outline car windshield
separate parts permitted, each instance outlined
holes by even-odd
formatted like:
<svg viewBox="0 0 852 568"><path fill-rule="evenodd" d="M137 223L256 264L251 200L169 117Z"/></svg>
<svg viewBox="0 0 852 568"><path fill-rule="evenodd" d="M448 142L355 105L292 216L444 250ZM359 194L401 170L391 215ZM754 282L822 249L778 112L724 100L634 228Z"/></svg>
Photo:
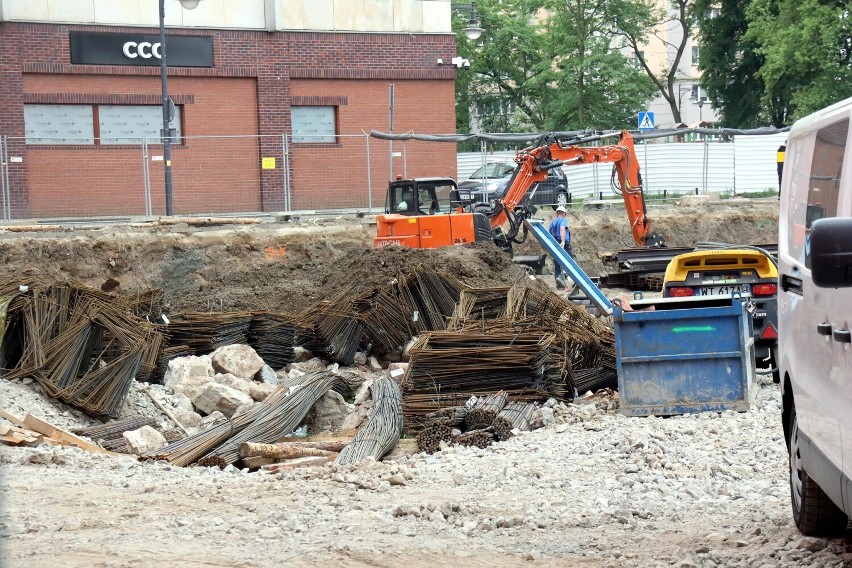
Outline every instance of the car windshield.
<svg viewBox="0 0 852 568"><path fill-rule="evenodd" d="M504 163L489 163L479 168L471 175L469 179L496 178L501 178L511 174L515 168L515 164L511 163Z"/></svg>

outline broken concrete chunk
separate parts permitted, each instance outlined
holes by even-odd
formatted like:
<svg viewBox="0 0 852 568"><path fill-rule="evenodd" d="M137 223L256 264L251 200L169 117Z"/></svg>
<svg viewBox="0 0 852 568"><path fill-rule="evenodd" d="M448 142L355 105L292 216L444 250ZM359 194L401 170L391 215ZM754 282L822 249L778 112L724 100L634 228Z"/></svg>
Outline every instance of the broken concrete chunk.
<svg viewBox="0 0 852 568"><path fill-rule="evenodd" d="M251 381L241 378L229 373L217 373L214 377L214 382L233 388L245 394L250 394L251 388L253 381Z"/></svg>
<svg viewBox="0 0 852 568"><path fill-rule="evenodd" d="M223 373L229 373L243 379L252 379L265 364L262 359L251 346L239 344L221 347L213 352L211 356L211 360L213 368L216 372Z"/></svg>
<svg viewBox="0 0 852 568"><path fill-rule="evenodd" d="M175 418L179 421L181 425L187 428L196 428L200 426L202 419L201 415L193 411L178 410L180 411L175 412Z"/></svg>
<svg viewBox="0 0 852 568"><path fill-rule="evenodd" d="M383 368L381 364L379 362L376 357L370 355L369 360L369 366L372 371L376 371L377 372L382 370Z"/></svg>
<svg viewBox="0 0 852 568"><path fill-rule="evenodd" d="M244 405L249 404L253 404L253 399L247 394L228 386L213 382L207 384L193 400L197 409L206 414L218 411L227 417L231 417Z"/></svg>
<svg viewBox="0 0 852 568"><path fill-rule="evenodd" d="M355 392L354 401L355 405L360 405L371 399L371 394L369 390L373 383L373 379L366 379L361 385L356 388Z"/></svg>
<svg viewBox="0 0 852 568"><path fill-rule="evenodd" d="M268 365L264 365L257 374L254 378L255 380L266 384L273 385L279 385L279 378L275 371Z"/></svg>
<svg viewBox="0 0 852 568"><path fill-rule="evenodd" d="M141 455L158 451L168 444L166 438L159 432L150 426L145 426L136 430L126 431L122 434L130 452L137 455Z"/></svg>
<svg viewBox="0 0 852 568"><path fill-rule="evenodd" d="M251 386L249 394L255 402L260 402L266 399L278 386L264 383L251 383Z"/></svg>
<svg viewBox="0 0 852 568"><path fill-rule="evenodd" d="M365 353L361 352L356 352L354 356L353 361L355 365L362 365L362 366L367 364L367 356Z"/></svg>
<svg viewBox="0 0 852 568"><path fill-rule="evenodd" d="M369 416L373 408L373 404L372 399L367 400L364 404L356 405L353 411L348 414L341 425L341 432L347 432L359 428Z"/></svg>
<svg viewBox="0 0 852 568"><path fill-rule="evenodd" d="M191 356L176 358L169 361L167 370L164 376L164 386L177 394L183 394L191 399L198 394L205 384L213 379L214 372L210 357L206 356Z"/></svg>
<svg viewBox="0 0 852 568"><path fill-rule="evenodd" d="M314 405L306 418L306 422L310 433L329 432L334 433L339 432L344 421L352 409L352 405L347 404L342 395L337 392L332 390L323 395Z"/></svg>

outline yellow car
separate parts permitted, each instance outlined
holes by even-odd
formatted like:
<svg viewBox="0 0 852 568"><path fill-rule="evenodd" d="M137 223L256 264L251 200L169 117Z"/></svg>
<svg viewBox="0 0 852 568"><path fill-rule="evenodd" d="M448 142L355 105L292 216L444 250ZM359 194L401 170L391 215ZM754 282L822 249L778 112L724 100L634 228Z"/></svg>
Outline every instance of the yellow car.
<svg viewBox="0 0 852 568"><path fill-rule="evenodd" d="M757 366L771 371L777 377L775 355L777 344L777 269L774 259L758 250L749 248L734 248L696 251L679 255L672 259L666 269L663 287L663 297L693 297L730 295L736 291L750 295L754 308L752 315L756 362Z"/></svg>

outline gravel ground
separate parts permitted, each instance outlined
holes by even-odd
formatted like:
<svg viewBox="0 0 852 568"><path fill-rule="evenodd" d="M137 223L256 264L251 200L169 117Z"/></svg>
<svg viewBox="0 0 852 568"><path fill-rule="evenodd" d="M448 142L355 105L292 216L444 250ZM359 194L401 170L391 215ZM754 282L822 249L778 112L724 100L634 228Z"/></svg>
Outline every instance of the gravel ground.
<svg viewBox="0 0 852 568"><path fill-rule="evenodd" d="M321 564L335 566L440 566L458 562L468 566L577 566L842 566L852 562L845 538L829 540L802 537L792 525L787 484L787 463L780 422L780 391L767 377L761 377L755 406L748 413L711 413L667 418L624 418L605 401L555 406L555 423L483 450L453 447L430 456L417 454L345 468L327 467L276 474L242 472L233 468L176 468L164 463L138 463L128 457L110 458L67 448L0 448L3 507L1 519L3 566L123 567L140 566L297 566Z"/></svg>

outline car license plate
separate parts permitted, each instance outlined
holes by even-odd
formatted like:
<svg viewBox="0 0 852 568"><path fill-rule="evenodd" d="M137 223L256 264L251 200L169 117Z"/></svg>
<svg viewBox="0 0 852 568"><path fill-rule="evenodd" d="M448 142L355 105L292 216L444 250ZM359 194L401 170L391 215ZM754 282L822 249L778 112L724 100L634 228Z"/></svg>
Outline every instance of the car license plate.
<svg viewBox="0 0 852 568"><path fill-rule="evenodd" d="M742 293L742 285L722 285L720 286L707 286L700 288L697 295L702 296L724 296L733 294L734 292L738 292Z"/></svg>

